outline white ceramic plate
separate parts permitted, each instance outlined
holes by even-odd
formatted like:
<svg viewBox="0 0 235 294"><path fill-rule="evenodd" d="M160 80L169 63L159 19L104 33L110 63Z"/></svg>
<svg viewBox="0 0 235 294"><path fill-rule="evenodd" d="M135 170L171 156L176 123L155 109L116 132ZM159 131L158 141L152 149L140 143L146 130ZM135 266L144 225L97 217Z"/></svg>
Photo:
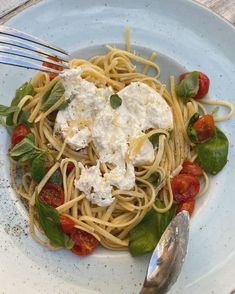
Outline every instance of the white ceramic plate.
<svg viewBox="0 0 235 294"><path fill-rule="evenodd" d="M210 96L233 101L235 93L235 65L234 61L235 43L235 31L233 27L214 14L193 2L180 0L138 0L132 1L118 0L52 1L42 2L25 10L9 21L8 25L15 27L44 39L51 41L73 53L86 57L104 51L103 44L111 44L124 43L124 27L128 25L131 29L132 42L139 53L147 54L153 50L159 52L159 63L162 69L162 80L166 80L170 74L178 74L183 67L189 70L197 69L206 72L211 80ZM137 293L143 281L148 260L148 256L133 259L128 253L111 252L100 249L87 258L79 258L67 251L52 252L40 246L28 235L27 222L27 215L23 206L9 186L7 151L9 138L5 130L1 127L0 132L0 266L0 293L7 293L77 293L128 294ZM170 293L201 294L229 294L235 287L235 236L234 231L235 221L234 212L235 202L234 169L235 152L233 135L235 126L234 119L220 125L230 139L229 162L224 170L211 180L209 192L197 202L197 210L191 222L190 239L187 258L180 276ZM0 103L9 104L17 87L32 76L35 72L1 65L0 70Z"/></svg>

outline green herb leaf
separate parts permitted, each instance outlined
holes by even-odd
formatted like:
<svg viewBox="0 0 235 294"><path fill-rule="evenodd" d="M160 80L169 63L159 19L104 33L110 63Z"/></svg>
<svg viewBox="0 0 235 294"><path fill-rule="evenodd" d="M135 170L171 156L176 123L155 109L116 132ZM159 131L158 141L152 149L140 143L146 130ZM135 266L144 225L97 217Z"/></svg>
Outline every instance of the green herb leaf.
<svg viewBox="0 0 235 294"><path fill-rule="evenodd" d="M198 143L197 134L196 130L193 127L194 123L198 120L200 116L199 113L195 113L190 119L187 127L187 132L188 136L193 143Z"/></svg>
<svg viewBox="0 0 235 294"><path fill-rule="evenodd" d="M157 134L153 134L153 135L149 137L149 140L152 144L154 148L157 147L158 147L159 143L159 139L160 135L158 132Z"/></svg>
<svg viewBox="0 0 235 294"><path fill-rule="evenodd" d="M198 159L199 163L203 169L207 172L211 174L216 174L223 169L227 162L228 152L229 143L227 138L225 134L219 129L216 126L215 131L215 136L208 141L207 141L196 146L198 155Z"/></svg>
<svg viewBox="0 0 235 294"><path fill-rule="evenodd" d="M21 100L21 99L27 95L32 95L34 94L34 90L32 84L30 82L26 82L17 89L16 92L15 96L11 103L12 106L17 106Z"/></svg>
<svg viewBox="0 0 235 294"><path fill-rule="evenodd" d="M168 225L176 213L176 206L172 206L170 210L165 213L159 213L152 209L148 212L139 224L138 224L130 231L129 236L130 239L129 244L129 251L133 256L137 256L145 254L154 250L162 235ZM157 207L162 208L164 207L163 203L158 199L156 202Z"/></svg>
<svg viewBox="0 0 235 294"><path fill-rule="evenodd" d="M9 153L9 154L15 161L22 162L31 160L38 156L45 153L45 151L41 149L36 147L34 141L34 135L32 134L30 134L27 136L20 142L13 147Z"/></svg>
<svg viewBox="0 0 235 294"><path fill-rule="evenodd" d="M188 98L190 98L195 97L199 89L199 76L198 72L194 71L194 72L187 74L183 80L176 86L176 94L177 96L182 98L185 104L188 100Z"/></svg>
<svg viewBox="0 0 235 294"><path fill-rule="evenodd" d="M47 156L46 158L45 154L41 153L36 157L34 157L31 163L31 169L30 167L32 177L35 182L38 183L40 182L45 175L46 171L46 166Z"/></svg>
<svg viewBox="0 0 235 294"><path fill-rule="evenodd" d="M23 97L27 95L32 95L34 94L34 90L32 85L30 82L26 82L17 89L16 92L15 96L11 103L11 106L17 106ZM13 113L9 113L6 119L6 125L9 126L13 126ZM18 117L18 119L17 123L22 122L26 123L24 122L26 121L19 121L20 116L21 118L21 112Z"/></svg>
<svg viewBox="0 0 235 294"><path fill-rule="evenodd" d="M158 187L161 182L161 177L159 172L154 172L154 174L153 172L147 180L149 182L155 187Z"/></svg>
<svg viewBox="0 0 235 294"><path fill-rule="evenodd" d="M45 93L42 99L42 102L41 111L45 112L50 108L61 98L65 91L64 85L63 84L61 80L59 80L52 88Z"/></svg>
<svg viewBox="0 0 235 294"><path fill-rule="evenodd" d="M0 104L0 116L6 116L10 114L16 112L14 111L18 110L18 107L16 106L5 106Z"/></svg>
<svg viewBox="0 0 235 294"><path fill-rule="evenodd" d="M63 110L68 106L69 102L70 101L65 100L67 101L65 101L59 106L58 110Z"/></svg>
<svg viewBox="0 0 235 294"><path fill-rule="evenodd" d="M57 210L51 206L40 201L38 195L36 195L36 206L38 214L39 220L39 222L45 234L51 242L57 245L65 248L70 249L73 247L74 243L62 230L60 225L60 221L59 214Z"/></svg>
<svg viewBox="0 0 235 294"><path fill-rule="evenodd" d="M122 102L122 99L116 94L114 94L110 96L110 104L113 109L116 109L121 106Z"/></svg>
<svg viewBox="0 0 235 294"><path fill-rule="evenodd" d="M49 183L53 183L59 185L61 187L63 187L63 180L61 172L58 170L57 169L49 179L48 181Z"/></svg>

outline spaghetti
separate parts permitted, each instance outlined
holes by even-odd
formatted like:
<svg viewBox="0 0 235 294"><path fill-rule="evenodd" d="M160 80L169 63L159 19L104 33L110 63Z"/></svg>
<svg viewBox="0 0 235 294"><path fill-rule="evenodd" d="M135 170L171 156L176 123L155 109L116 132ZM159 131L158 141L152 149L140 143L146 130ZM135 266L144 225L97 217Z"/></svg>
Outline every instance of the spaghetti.
<svg viewBox="0 0 235 294"><path fill-rule="evenodd" d="M51 249L59 248L41 235L42 231L39 224L35 200L37 196L54 173L59 169L62 176L64 195L64 203L55 208L59 213L69 217L75 223L75 227L91 234L106 248L114 250L126 250L129 242L129 233L145 216L152 207L159 213L165 213L172 207L174 200L171 184L171 179L178 175L182 168L182 164L187 160L193 162L197 159L196 145L189 140L186 128L191 117L198 112L207 113L204 104L215 104L225 106L230 111L221 117L216 117L215 121L223 121L230 118L233 112L233 106L229 103L221 100L217 101L204 99L197 101L191 98L186 104L176 96L175 87L175 78L170 76L170 91L159 81L160 69L154 61L156 54L152 54L148 60L132 53L129 38L127 38L127 51L107 46L108 53L101 56L94 56L90 60L74 59L70 62L70 68L81 68L82 78L93 83L99 88L110 86L116 92L124 88L132 82L143 82L156 91L162 96L171 108L173 113L174 127L171 132L161 129L154 129L146 132L132 147L132 152L138 153L145 141L155 134L159 134L159 141L154 160L151 164L135 167L136 184L132 190L123 190L113 187L112 194L115 200L109 207L100 207L91 203L85 196L83 192L74 187L74 181L79 180L81 173L79 162L88 167L95 166L99 157L92 141L83 151L75 151L69 146L60 134L55 132L55 117L53 113L65 102L64 95L53 105L44 112L40 111L44 94L54 86L60 77L50 80L48 73L38 73L31 81L34 91L34 95L25 95L18 105L18 111L14 113L13 120L15 125L21 110L29 112L28 122L32 124L30 130L34 134L36 146L46 151L49 168L45 175L37 185L33 180L30 172L24 172L27 166L11 161L11 174L13 187L22 198L26 201L29 212L30 232L37 241ZM198 196L205 193L209 185L208 175L204 171L201 180L205 184ZM113 166L104 162L99 165L102 174L112 170ZM154 172L159 176L160 182L156 186L148 180ZM160 199L165 207L157 207L156 198ZM136 71L136 63L143 66L143 72ZM68 175L67 169L71 163L74 167ZM148 75L149 69L156 71L154 76ZM21 169L21 177L20 182L17 174L17 169Z"/></svg>

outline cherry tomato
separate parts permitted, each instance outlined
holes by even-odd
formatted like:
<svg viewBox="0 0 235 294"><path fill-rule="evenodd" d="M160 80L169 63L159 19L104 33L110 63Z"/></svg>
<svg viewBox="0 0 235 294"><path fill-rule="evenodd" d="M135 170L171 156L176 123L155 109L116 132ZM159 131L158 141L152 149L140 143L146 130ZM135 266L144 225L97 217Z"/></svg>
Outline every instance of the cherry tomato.
<svg viewBox="0 0 235 294"><path fill-rule="evenodd" d="M71 251L77 255L82 256L88 255L89 254L96 248L99 243L99 241L92 235L88 233L77 228L73 228L70 234L71 241L72 239L75 243L75 244L71 250Z"/></svg>
<svg viewBox="0 0 235 294"><path fill-rule="evenodd" d="M67 170L66 171L68 175L75 167L74 163L70 162L69 162L67 166Z"/></svg>
<svg viewBox="0 0 235 294"><path fill-rule="evenodd" d="M180 212L184 210L188 211L190 216L192 216L193 211L194 211L195 204L195 200L194 198L190 198L185 202L180 203L178 207L177 212Z"/></svg>
<svg viewBox="0 0 235 294"><path fill-rule="evenodd" d="M189 174L195 176L199 176L203 175L203 170L197 163L188 161L187 160L183 163L182 167L183 165L182 171L181 169L181 174Z"/></svg>
<svg viewBox="0 0 235 294"><path fill-rule="evenodd" d="M174 200L178 203L184 202L190 198L194 198L198 193L200 188L200 184L197 178L194 176L186 174L180 174L173 178L172 182L171 180L172 193L173 191Z"/></svg>
<svg viewBox="0 0 235 294"><path fill-rule="evenodd" d="M50 64L49 62L43 62L42 65L56 70L61 70L59 71L63 70L63 67L62 66ZM52 73L48 73L49 75L50 80L54 79L57 75L58 74ZM54 57L49 57L47 58L57 62L61 62L60 61L58 58Z"/></svg>
<svg viewBox="0 0 235 294"><path fill-rule="evenodd" d="M39 195L40 200L45 203L55 208L63 204L64 202L64 192L62 188L60 186L53 183L46 183Z"/></svg>
<svg viewBox="0 0 235 294"><path fill-rule="evenodd" d="M26 125L24 124L20 124L16 126L13 131L11 139L12 145L14 146L24 139L27 135L31 132L29 127Z"/></svg>
<svg viewBox="0 0 235 294"><path fill-rule="evenodd" d="M195 129L197 134L197 139L199 143L203 142L213 137L215 133L215 125L214 120L212 115L204 115L195 122L192 127L193 127L194 131Z"/></svg>
<svg viewBox="0 0 235 294"><path fill-rule="evenodd" d="M62 230L66 233L70 233L74 227L75 223L72 219L65 215L60 215L60 223Z"/></svg>
<svg viewBox="0 0 235 294"><path fill-rule="evenodd" d="M210 82L209 78L203 73L202 72L198 72L199 84L199 88L197 94L192 98L196 99L200 99L202 98L208 93ZM184 78L187 74L190 74L190 72L186 72L186 73L181 74L179 78L181 82Z"/></svg>

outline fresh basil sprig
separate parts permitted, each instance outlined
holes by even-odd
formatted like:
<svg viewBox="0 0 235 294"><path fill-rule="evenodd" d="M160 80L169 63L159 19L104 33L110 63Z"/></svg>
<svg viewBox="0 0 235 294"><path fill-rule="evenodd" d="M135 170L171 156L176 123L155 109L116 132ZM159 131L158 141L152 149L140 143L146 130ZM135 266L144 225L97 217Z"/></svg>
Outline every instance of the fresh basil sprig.
<svg viewBox="0 0 235 294"><path fill-rule="evenodd" d="M184 102L184 103L188 102L188 99L192 97L195 97L198 92L199 88L199 72L198 74L197 70L186 75L183 80L182 79L178 85L176 85L176 94L177 96L182 98Z"/></svg>
<svg viewBox="0 0 235 294"><path fill-rule="evenodd" d="M215 136L209 140L203 143L197 145L196 148L198 156L198 160L201 167L207 172L211 174L216 174L223 169L227 162L228 152L229 143L227 138L225 134L218 128L216 126L215 131Z"/></svg>
<svg viewBox="0 0 235 294"><path fill-rule="evenodd" d="M197 133L195 129L193 127L194 123L199 119L200 115L199 113L195 113L190 119L188 123L187 130L187 134L191 141L196 144L198 141L197 137Z"/></svg>
<svg viewBox="0 0 235 294"><path fill-rule="evenodd" d="M61 186L59 187L63 187L63 178L61 172L58 170L56 170L49 179L48 182L48 183L52 183Z"/></svg>
<svg viewBox="0 0 235 294"><path fill-rule="evenodd" d="M39 183L45 175L46 171L46 166L47 158L45 154L43 153L39 153L39 155L38 155L34 158L33 159L30 164L30 168L32 179L37 183Z"/></svg>
<svg viewBox="0 0 235 294"><path fill-rule="evenodd" d="M10 157L16 161L19 162L23 162L32 160L36 157L40 156L45 153L45 151L35 146L33 135L34 134L31 134L27 136L21 141L13 147L9 153Z"/></svg>
<svg viewBox="0 0 235 294"><path fill-rule="evenodd" d="M34 90L32 85L30 82L26 82L17 89L16 92L15 96L11 103L11 106L17 106L21 100L21 99L27 95L32 95L34 94ZM28 114L24 114L24 111L21 111L18 117L18 119L17 123L27 123L27 119L29 116L29 112ZM9 126L13 126L13 114L15 113L11 112L13 113L9 113L6 119L6 125Z"/></svg>
<svg viewBox="0 0 235 294"><path fill-rule="evenodd" d="M139 224L138 224L130 231L129 236L130 239L129 244L129 251L133 256L137 256L145 254L154 250L162 235L168 225L176 213L176 207L174 204L170 210L165 213L159 213L153 209L148 212ZM165 206L159 199L156 202L157 207L162 208Z"/></svg>
<svg viewBox="0 0 235 294"><path fill-rule="evenodd" d="M16 106L5 106L0 104L0 116L6 116L10 114L16 112L14 111L18 110L18 107Z"/></svg>
<svg viewBox="0 0 235 294"><path fill-rule="evenodd" d="M119 94L114 94L110 96L110 104L113 109L116 109L121 106L122 102L122 99L117 95Z"/></svg>
<svg viewBox="0 0 235 294"><path fill-rule="evenodd" d="M62 230L60 224L60 220L58 211L56 209L49 205L40 201L40 200L37 194L35 202L38 214L39 222L45 234L52 243L61 247L65 248L70 249L73 247L74 243Z"/></svg>
<svg viewBox="0 0 235 294"><path fill-rule="evenodd" d="M45 93L42 99L42 105L40 110L44 112L45 112L50 108L61 98L65 91L64 85L63 84L61 80L59 80L52 88Z"/></svg>

